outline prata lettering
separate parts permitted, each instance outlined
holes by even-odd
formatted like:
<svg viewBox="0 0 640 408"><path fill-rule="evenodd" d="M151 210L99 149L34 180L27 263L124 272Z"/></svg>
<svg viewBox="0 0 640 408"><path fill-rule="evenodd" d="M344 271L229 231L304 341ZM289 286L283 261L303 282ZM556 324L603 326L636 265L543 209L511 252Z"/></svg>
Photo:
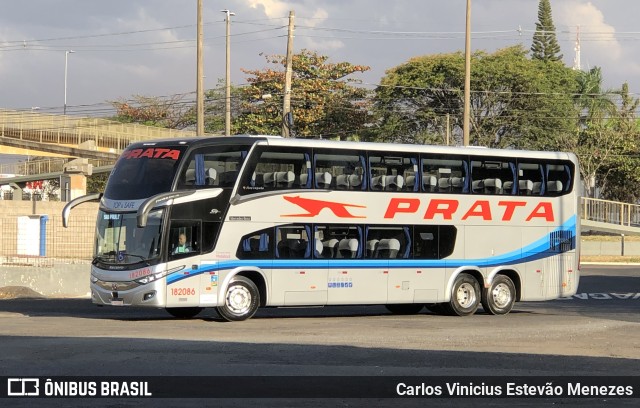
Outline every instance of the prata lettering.
<svg viewBox="0 0 640 408"><path fill-rule="evenodd" d="M555 217L553 207L551 202L540 202L531 209L524 208L529 204L525 201L498 201L497 207L491 205L488 200L478 200L473 203L466 209L459 211L460 202L458 200L446 199L432 199L428 201L423 218L426 220L433 220L437 219L446 220L453 220L454 215L461 216L461 220L474 219L480 219L486 221L493 221L496 213L501 221L511 221L516 213L520 216L526 216L525 221L529 222L534 219L541 219L548 222L555 222ZM384 218L393 219L399 214L403 213L408 214L414 214L418 212L422 203L420 199L414 198L391 198L384 216Z"/></svg>
<svg viewBox="0 0 640 408"><path fill-rule="evenodd" d="M140 158L163 159L169 159L178 160L180 155L180 151L175 149L161 148L147 148L145 149L134 149L128 150L122 153L122 157L125 159L136 159Z"/></svg>

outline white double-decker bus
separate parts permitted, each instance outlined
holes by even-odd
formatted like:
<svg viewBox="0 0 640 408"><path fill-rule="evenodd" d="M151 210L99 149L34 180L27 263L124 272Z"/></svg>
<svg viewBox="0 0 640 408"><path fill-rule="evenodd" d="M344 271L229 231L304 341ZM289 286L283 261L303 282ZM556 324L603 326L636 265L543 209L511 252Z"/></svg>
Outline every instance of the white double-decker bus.
<svg viewBox="0 0 640 408"><path fill-rule="evenodd" d="M223 319L235 321L251 318L260 307L382 304L392 313L413 314L425 307L434 312L462 316L474 314L480 305L487 314L508 314L516 301L541 301L575 294L579 279L578 160L570 153L307 140L259 136L234 136L152 141L132 144L125 150L112 171L103 194L88 195L69 202L62 214L66 226L71 208L85 201L100 200L91 273L91 296L94 304L164 308L176 317L193 317L205 307L215 307Z"/></svg>

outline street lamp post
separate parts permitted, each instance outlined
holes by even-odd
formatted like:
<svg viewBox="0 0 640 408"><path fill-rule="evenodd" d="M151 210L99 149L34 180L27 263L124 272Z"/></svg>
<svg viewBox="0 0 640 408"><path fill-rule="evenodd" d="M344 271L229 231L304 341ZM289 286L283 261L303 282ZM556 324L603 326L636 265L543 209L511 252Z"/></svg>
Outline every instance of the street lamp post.
<svg viewBox="0 0 640 408"><path fill-rule="evenodd" d="M74 53L76 51L71 50L67 50L66 52L65 50L65 59L64 80L64 101L63 114L66 115L67 101L67 94L68 72L68 56L70 53Z"/></svg>

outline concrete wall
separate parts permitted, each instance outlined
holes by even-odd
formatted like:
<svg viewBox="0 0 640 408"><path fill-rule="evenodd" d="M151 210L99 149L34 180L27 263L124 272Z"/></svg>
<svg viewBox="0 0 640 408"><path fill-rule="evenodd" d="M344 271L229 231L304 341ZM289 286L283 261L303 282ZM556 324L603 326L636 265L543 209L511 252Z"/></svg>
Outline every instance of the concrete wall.
<svg viewBox="0 0 640 408"><path fill-rule="evenodd" d="M90 278L90 263L78 263L74 264L56 263L48 267L16 266L10 266L4 265L0 266L0 288L7 287L26 287L46 297L62 297L66 298L75 297L90 297L90 290L89 286ZM11 298L10 293L5 295Z"/></svg>

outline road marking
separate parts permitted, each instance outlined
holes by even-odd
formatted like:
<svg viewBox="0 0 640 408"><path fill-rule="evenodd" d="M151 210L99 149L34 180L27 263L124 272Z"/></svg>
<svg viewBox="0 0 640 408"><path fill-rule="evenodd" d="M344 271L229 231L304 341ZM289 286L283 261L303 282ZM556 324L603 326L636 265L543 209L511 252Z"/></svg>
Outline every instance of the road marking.
<svg viewBox="0 0 640 408"><path fill-rule="evenodd" d="M587 300L591 299L596 300L636 300L640 299L640 293L578 293L574 295L569 297L562 297L558 300L570 300L574 299L581 300Z"/></svg>

